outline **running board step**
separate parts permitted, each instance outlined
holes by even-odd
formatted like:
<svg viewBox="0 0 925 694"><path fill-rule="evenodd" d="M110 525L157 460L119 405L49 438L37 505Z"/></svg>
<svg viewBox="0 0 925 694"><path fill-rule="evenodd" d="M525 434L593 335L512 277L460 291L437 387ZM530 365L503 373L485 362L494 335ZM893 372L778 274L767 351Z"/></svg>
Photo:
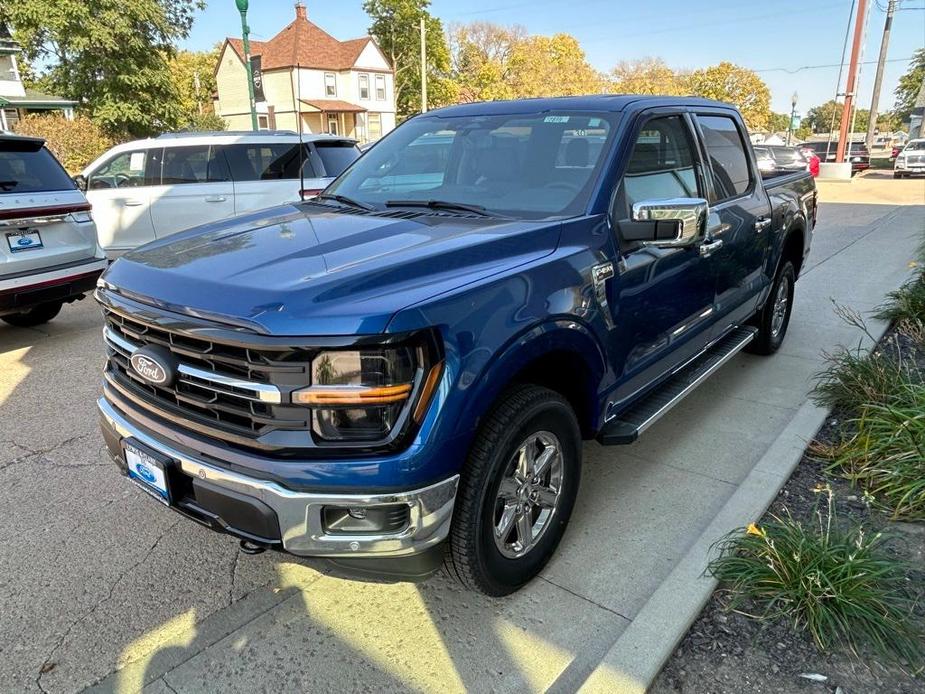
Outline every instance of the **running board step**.
<svg viewBox="0 0 925 694"><path fill-rule="evenodd" d="M642 433L676 405L754 339L758 329L752 327L741 327L732 331L691 362L676 372L654 390L604 425L596 438L602 445L621 445L633 443Z"/></svg>

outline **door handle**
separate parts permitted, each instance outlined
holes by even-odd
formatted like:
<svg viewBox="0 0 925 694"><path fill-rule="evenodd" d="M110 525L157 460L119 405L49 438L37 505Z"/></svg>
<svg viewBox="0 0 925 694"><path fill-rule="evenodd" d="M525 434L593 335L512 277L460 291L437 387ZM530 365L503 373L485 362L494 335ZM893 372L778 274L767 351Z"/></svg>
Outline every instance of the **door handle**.
<svg viewBox="0 0 925 694"><path fill-rule="evenodd" d="M222 195L215 195L211 196L204 197L206 202L222 202L226 201L226 196Z"/></svg>
<svg viewBox="0 0 925 694"><path fill-rule="evenodd" d="M132 199L126 199L123 204L128 207L135 206L140 206L144 204L144 200Z"/></svg>
<svg viewBox="0 0 925 694"><path fill-rule="evenodd" d="M723 239L715 239L717 240L707 241L701 244L699 248L699 253L701 257L708 257L723 246Z"/></svg>
<svg viewBox="0 0 925 694"><path fill-rule="evenodd" d="M772 222L771 218L765 217L759 217L754 224L754 228L757 233L761 233L770 227Z"/></svg>

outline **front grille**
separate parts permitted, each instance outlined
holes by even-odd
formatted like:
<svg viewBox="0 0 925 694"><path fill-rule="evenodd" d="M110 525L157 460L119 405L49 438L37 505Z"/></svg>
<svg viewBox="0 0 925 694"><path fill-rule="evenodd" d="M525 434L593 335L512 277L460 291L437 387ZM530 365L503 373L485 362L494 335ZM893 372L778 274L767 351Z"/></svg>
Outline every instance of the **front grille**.
<svg viewBox="0 0 925 694"><path fill-rule="evenodd" d="M906 160L907 164L916 164L916 165L925 163L925 154L921 154L917 155L907 155Z"/></svg>
<svg viewBox="0 0 925 694"><path fill-rule="evenodd" d="M312 351L287 347L247 347L179 333L105 307L105 339L108 349L108 362L105 374L109 385L134 404L200 432L238 445L266 450L283 449L310 445L311 413L305 408L286 404L290 390L310 385ZM130 366L131 353L145 345L156 345L168 349L179 361L178 377L170 386L156 386L142 379Z"/></svg>

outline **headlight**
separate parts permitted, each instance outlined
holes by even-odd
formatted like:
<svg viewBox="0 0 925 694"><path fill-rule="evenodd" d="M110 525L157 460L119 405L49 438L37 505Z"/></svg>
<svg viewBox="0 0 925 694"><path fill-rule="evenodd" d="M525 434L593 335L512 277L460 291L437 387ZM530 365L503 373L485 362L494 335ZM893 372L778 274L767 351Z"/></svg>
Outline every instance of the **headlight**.
<svg viewBox="0 0 925 694"><path fill-rule="evenodd" d="M315 436L325 441L380 441L388 437L397 424L412 415L417 421L431 396L442 368L442 362L434 362L425 348L414 346L394 346L320 352L312 361L311 386L292 392L292 403L312 407L312 429Z"/></svg>

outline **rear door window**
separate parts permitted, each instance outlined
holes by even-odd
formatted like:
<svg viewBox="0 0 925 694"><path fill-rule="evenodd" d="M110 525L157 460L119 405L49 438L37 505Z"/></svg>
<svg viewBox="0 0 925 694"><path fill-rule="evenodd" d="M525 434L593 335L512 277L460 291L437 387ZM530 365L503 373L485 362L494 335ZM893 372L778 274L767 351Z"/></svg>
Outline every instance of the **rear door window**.
<svg viewBox="0 0 925 694"><path fill-rule="evenodd" d="M299 164L306 159L304 154L300 155L299 144L273 143L254 143L228 145L225 151L233 179L238 182L247 181L295 179L300 178ZM310 175L307 167L305 175Z"/></svg>
<svg viewBox="0 0 925 694"><path fill-rule="evenodd" d="M698 119L703 135L707 153L711 163L715 202L737 197L746 193L751 186L751 177L746 148L741 134L734 119L724 116L708 116L700 115Z"/></svg>
<svg viewBox="0 0 925 694"><path fill-rule="evenodd" d="M203 183L208 182L209 159L209 145L202 146L170 147L165 148L162 169L162 185L177 185Z"/></svg>
<svg viewBox="0 0 925 694"><path fill-rule="evenodd" d="M76 186L63 168L46 148L29 142L12 142L8 140L0 140L0 193L24 193L69 190L73 190Z"/></svg>

